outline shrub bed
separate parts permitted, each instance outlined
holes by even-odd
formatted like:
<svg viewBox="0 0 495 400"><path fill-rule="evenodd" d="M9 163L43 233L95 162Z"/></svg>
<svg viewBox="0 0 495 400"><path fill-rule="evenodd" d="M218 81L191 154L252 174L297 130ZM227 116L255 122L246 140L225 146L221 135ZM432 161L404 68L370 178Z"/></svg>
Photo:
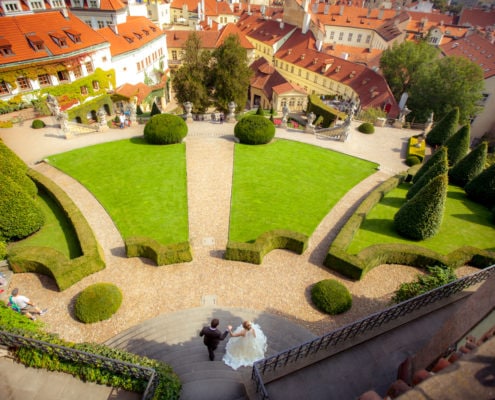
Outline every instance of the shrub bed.
<svg viewBox="0 0 495 400"><path fill-rule="evenodd" d="M189 242L176 243L168 245L164 245L151 238L139 237L130 237L125 240L126 253L128 257L142 257L150 259L155 262L158 266L162 265L166 265L192 261L192 254Z"/></svg>
<svg viewBox="0 0 495 400"><path fill-rule="evenodd" d="M122 293L116 285L108 283L98 283L89 286L82 291L76 298L74 312L75 310L75 315L81 322L88 323L92 323L109 319L119 308L122 302Z"/></svg>
<svg viewBox="0 0 495 400"><path fill-rule="evenodd" d="M259 115L248 115L235 124L234 135L240 142L240 143L252 145L267 144L275 137L275 127L273 123L264 117Z"/></svg>
<svg viewBox="0 0 495 400"><path fill-rule="evenodd" d="M152 116L145 126L144 131L144 137L147 142L151 144L163 145L170 144L181 143L186 136L188 131L187 125L183 119L179 116L170 114L157 114Z"/></svg>
<svg viewBox="0 0 495 400"><path fill-rule="evenodd" d="M339 314L349 310L352 305L352 297L348 289L344 285L337 281L332 279L328 279L317 282L311 289L311 298L314 304L319 310L332 315Z"/></svg>

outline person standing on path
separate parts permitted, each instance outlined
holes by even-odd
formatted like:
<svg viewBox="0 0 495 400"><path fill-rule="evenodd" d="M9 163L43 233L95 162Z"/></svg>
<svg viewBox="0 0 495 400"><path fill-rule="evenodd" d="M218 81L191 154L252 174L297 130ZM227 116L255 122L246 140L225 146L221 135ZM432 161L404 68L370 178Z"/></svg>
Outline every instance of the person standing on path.
<svg viewBox="0 0 495 400"><path fill-rule="evenodd" d="M210 361L214 361L215 357L214 352L218 346L219 342L225 339L233 327L230 324L228 327L223 333L217 328L219 324L219 320L216 318L211 319L210 327L206 326L201 329L199 336L204 337L203 341L208 350L209 356Z"/></svg>

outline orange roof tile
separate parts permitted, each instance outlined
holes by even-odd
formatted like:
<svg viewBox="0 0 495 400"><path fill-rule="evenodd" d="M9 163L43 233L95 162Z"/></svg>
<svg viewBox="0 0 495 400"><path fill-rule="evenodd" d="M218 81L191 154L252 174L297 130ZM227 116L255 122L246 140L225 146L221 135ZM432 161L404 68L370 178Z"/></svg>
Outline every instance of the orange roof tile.
<svg viewBox="0 0 495 400"><path fill-rule="evenodd" d="M485 79L495 76L495 45L486 38L479 34L472 34L470 36L454 41L440 47L443 54L450 56L459 56L467 58L480 66L483 70Z"/></svg>
<svg viewBox="0 0 495 400"><path fill-rule="evenodd" d="M105 39L69 11L67 19L58 11L50 11L41 13L4 17L0 17L0 34L12 44L13 55L0 57L0 67L13 63L31 62L52 61L58 56L69 56L73 53L80 54L87 50L94 50L95 46L105 47L109 45ZM80 32L80 42L75 42L65 33L69 31ZM42 50L35 50L32 42L42 43ZM63 39L64 44L59 45L55 42L57 37Z"/></svg>
<svg viewBox="0 0 495 400"><path fill-rule="evenodd" d="M103 36L111 45L110 49L112 56L114 56L138 49L144 45L149 43L164 35L163 33L155 24L145 17L139 16L127 16L127 22L117 25L117 35L109 26L98 30L97 32Z"/></svg>
<svg viewBox="0 0 495 400"><path fill-rule="evenodd" d="M408 11L410 18L408 25L406 29L411 32L428 32L431 28L440 26L445 25L454 26L454 17L444 14L438 14L419 12Z"/></svg>
<svg viewBox="0 0 495 400"><path fill-rule="evenodd" d="M135 96L137 97L137 104L141 104L144 99L152 92L152 88L143 83L138 83L134 85L127 83L116 89L116 93L130 99Z"/></svg>
<svg viewBox="0 0 495 400"><path fill-rule="evenodd" d="M469 25L474 27L478 26L484 29L488 26L495 26L495 10L489 11L485 11L481 9L472 9L464 8L461 12L458 24L461 25Z"/></svg>
<svg viewBox="0 0 495 400"><path fill-rule="evenodd" d="M252 15L246 15L241 18L237 25L242 33L253 39L268 45L272 45L280 41L296 28L294 26L286 23L282 23L274 20L260 18L260 14L253 13Z"/></svg>
<svg viewBox="0 0 495 400"><path fill-rule="evenodd" d="M126 8L125 4L119 0L100 0L100 5L99 9L101 10L110 11L114 11L121 10Z"/></svg>

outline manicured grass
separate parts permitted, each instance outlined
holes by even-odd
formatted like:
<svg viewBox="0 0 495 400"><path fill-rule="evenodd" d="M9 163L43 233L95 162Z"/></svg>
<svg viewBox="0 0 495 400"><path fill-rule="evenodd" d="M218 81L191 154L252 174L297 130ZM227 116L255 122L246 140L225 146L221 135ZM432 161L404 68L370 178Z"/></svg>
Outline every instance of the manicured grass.
<svg viewBox="0 0 495 400"><path fill-rule="evenodd" d="M185 144L161 146L147 144L142 138L132 139L106 143L75 150L50 157L48 162L75 178L91 191L105 208L115 223L124 239L133 236L150 237L163 244L169 244L188 241L187 191L185 155Z"/></svg>
<svg viewBox="0 0 495 400"><path fill-rule="evenodd" d="M71 223L68 220L56 202L48 195L44 191L39 191L38 202L45 216L45 223L39 231L25 239L13 244L14 248L33 247L50 247L62 253L70 259L78 257L82 255L78 240Z"/></svg>
<svg viewBox="0 0 495 400"><path fill-rule="evenodd" d="M277 140L269 144L252 146L239 144L235 144L233 187L232 192L229 239L235 242L251 242L264 232L276 229L285 229L311 235L323 218L343 195L359 182L375 172L377 164L329 150L314 146L285 140Z"/></svg>
<svg viewBox="0 0 495 400"><path fill-rule="evenodd" d="M440 231L437 235L429 239L418 242L407 240L398 235L393 227L393 217L403 203L410 184L403 184L387 194L383 200L370 212L348 248L347 253L355 254L369 246L382 243L400 243L415 244L435 251L441 254L445 255L462 246L469 245L477 248L491 251L495 251L495 225L491 222L491 213L487 208L469 200L461 188L454 186L449 186L449 190L444 217Z"/></svg>

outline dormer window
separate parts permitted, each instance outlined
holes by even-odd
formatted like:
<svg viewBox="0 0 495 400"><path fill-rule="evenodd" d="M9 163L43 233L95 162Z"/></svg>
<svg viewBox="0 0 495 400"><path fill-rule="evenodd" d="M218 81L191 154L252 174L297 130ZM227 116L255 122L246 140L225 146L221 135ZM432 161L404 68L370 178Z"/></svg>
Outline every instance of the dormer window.
<svg viewBox="0 0 495 400"><path fill-rule="evenodd" d="M2 37L0 37L0 55L5 56L13 55L12 46L10 42L6 39Z"/></svg>
<svg viewBox="0 0 495 400"><path fill-rule="evenodd" d="M145 35L148 36L149 36L149 31L145 29L142 30Z"/></svg>
<svg viewBox="0 0 495 400"><path fill-rule="evenodd" d="M134 36L139 40L143 39L142 38L142 35L136 32L133 32Z"/></svg>
<svg viewBox="0 0 495 400"><path fill-rule="evenodd" d="M58 33L54 32L56 33L51 33L49 34L52 39L56 45L62 48L63 47L67 47L67 43L66 36L60 33Z"/></svg>
<svg viewBox="0 0 495 400"><path fill-rule="evenodd" d="M156 31L156 28L152 26L150 26L151 31L154 32Z"/></svg>
<svg viewBox="0 0 495 400"><path fill-rule="evenodd" d="M81 0L71 0L72 4L72 7L77 8L82 8L83 6L83 1Z"/></svg>
<svg viewBox="0 0 495 400"><path fill-rule="evenodd" d="M51 7L54 8L61 8L65 7L65 4L63 0L50 0Z"/></svg>
<svg viewBox="0 0 495 400"><path fill-rule="evenodd" d="M133 43L134 40L130 37L128 36L124 36L125 40L129 43Z"/></svg>
<svg viewBox="0 0 495 400"><path fill-rule="evenodd" d="M81 43L81 35L79 32L72 30L64 30L64 31L71 40L72 42L77 43Z"/></svg>
<svg viewBox="0 0 495 400"><path fill-rule="evenodd" d="M97 0L89 0L89 2L88 3L90 8L98 8L98 5Z"/></svg>
<svg viewBox="0 0 495 400"><path fill-rule="evenodd" d="M12 13L21 11L19 2L15 1L11 1L9 2L4 2L3 5L5 7L5 11L7 11L7 13Z"/></svg>
<svg viewBox="0 0 495 400"><path fill-rule="evenodd" d="M27 37L29 43L33 50L38 51L43 51L44 49L44 41L38 36L34 34L29 34Z"/></svg>
<svg viewBox="0 0 495 400"><path fill-rule="evenodd" d="M31 10L40 10L44 9L44 5L43 1L36 0L32 0L29 2Z"/></svg>

